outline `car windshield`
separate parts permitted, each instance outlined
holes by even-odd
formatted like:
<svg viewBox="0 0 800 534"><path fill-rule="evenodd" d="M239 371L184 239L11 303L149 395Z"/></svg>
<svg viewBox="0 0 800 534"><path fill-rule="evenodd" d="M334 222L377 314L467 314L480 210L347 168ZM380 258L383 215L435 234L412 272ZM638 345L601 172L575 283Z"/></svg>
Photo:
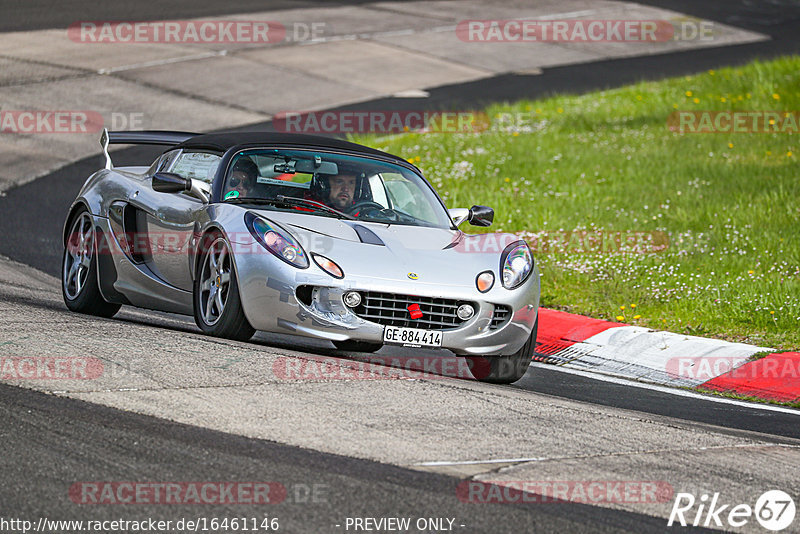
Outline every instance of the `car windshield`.
<svg viewBox="0 0 800 534"><path fill-rule="evenodd" d="M448 214L431 189L418 174L402 166L369 158L303 150L256 149L243 151L236 154L229 165L222 191L223 202L262 205L267 209L307 213L315 216L334 217L384 223L449 228L451 224Z"/></svg>

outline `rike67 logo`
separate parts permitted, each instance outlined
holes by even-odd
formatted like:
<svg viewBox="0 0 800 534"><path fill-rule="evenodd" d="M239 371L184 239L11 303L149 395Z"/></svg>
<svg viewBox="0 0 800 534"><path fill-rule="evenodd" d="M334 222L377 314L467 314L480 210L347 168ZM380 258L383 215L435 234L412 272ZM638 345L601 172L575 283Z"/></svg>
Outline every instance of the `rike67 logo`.
<svg viewBox="0 0 800 534"><path fill-rule="evenodd" d="M675 524L686 526L717 527L725 530L744 527L754 518L764 528L771 531L781 531L792 525L796 512L794 500L786 492L779 490L769 490L762 494L756 501L754 506L744 503L734 505L724 502L720 497L720 493L715 493L711 496L704 494L697 498L692 494L681 492L676 495L667 525L671 527Z"/></svg>

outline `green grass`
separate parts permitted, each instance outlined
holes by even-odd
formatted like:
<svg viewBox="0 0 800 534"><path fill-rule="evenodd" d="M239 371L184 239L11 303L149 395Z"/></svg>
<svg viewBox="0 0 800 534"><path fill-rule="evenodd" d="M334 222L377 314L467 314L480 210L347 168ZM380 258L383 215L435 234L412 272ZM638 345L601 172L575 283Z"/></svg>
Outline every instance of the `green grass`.
<svg viewBox="0 0 800 534"><path fill-rule="evenodd" d="M784 406L797 409L800 409L800 401L782 401L741 394L729 391L720 391L707 389L700 387L695 388L681 388L701 394L722 397L737 400L766 404Z"/></svg>
<svg viewBox="0 0 800 534"><path fill-rule="evenodd" d="M522 232L530 240L555 230L666 232L670 245L660 253L536 253L542 277L542 306L669 331L741 341L784 350L800 348L800 144L796 133L681 134L666 127L669 114L677 110L800 110L800 58L795 56L656 82L645 82L614 90L498 105L486 110L490 117L511 113L522 120L476 134L412 133L388 137L360 136L353 140L405 157L419 166L451 207L492 206L497 213L492 231ZM481 232L477 227L464 227L469 232Z"/></svg>

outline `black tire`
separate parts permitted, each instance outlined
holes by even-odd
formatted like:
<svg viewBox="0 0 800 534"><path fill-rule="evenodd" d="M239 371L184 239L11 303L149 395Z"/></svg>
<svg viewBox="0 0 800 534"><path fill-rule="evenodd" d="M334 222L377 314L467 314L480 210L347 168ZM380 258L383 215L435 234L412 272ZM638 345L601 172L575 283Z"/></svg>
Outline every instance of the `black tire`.
<svg viewBox="0 0 800 534"><path fill-rule="evenodd" d="M207 335L246 342L252 337L255 331L246 318L242 307L235 267L228 243L220 233L214 232L205 236L197 273L193 286L194 317L197 325ZM220 246L225 248L225 257L220 261ZM219 267L216 271L214 266L219 260ZM220 294L219 300L216 299L216 291ZM222 301L221 311L218 305ZM210 255L215 258L211 261Z"/></svg>
<svg viewBox="0 0 800 534"><path fill-rule="evenodd" d="M374 343L350 340L343 341L332 341L338 350L350 352L366 352L370 353L375 352L383 346L381 343Z"/></svg>
<svg viewBox="0 0 800 534"><path fill-rule="evenodd" d="M96 234L91 214L84 208L75 213L70 220L68 225L69 231L65 240L61 271L62 295L68 309L75 312L96 316L109 318L116 314L122 305L107 302L103 297L99 289L98 278Z"/></svg>
<svg viewBox="0 0 800 534"><path fill-rule="evenodd" d="M517 381L524 376L531 362L535 350L538 327L538 316L528 340L521 349L512 355L489 357L466 357L469 365L470 371L475 379L482 382L498 384L509 384Z"/></svg>

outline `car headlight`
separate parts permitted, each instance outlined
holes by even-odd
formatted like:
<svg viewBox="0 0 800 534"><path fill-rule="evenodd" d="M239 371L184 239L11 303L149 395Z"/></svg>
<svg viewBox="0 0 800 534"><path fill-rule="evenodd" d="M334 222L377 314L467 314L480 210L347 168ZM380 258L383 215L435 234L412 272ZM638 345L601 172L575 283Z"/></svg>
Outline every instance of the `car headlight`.
<svg viewBox="0 0 800 534"><path fill-rule="evenodd" d="M245 222L248 229L255 239L263 246L274 255L292 266L303 269L308 268L309 264L308 258L305 252L298 242L285 230L274 223L268 221L248 211L245 215Z"/></svg>
<svg viewBox="0 0 800 534"><path fill-rule="evenodd" d="M523 241L518 241L511 244L505 248L501 257L500 268L500 273L503 287L507 289L513 289L519 286L526 281L533 268L533 258L527 243Z"/></svg>

